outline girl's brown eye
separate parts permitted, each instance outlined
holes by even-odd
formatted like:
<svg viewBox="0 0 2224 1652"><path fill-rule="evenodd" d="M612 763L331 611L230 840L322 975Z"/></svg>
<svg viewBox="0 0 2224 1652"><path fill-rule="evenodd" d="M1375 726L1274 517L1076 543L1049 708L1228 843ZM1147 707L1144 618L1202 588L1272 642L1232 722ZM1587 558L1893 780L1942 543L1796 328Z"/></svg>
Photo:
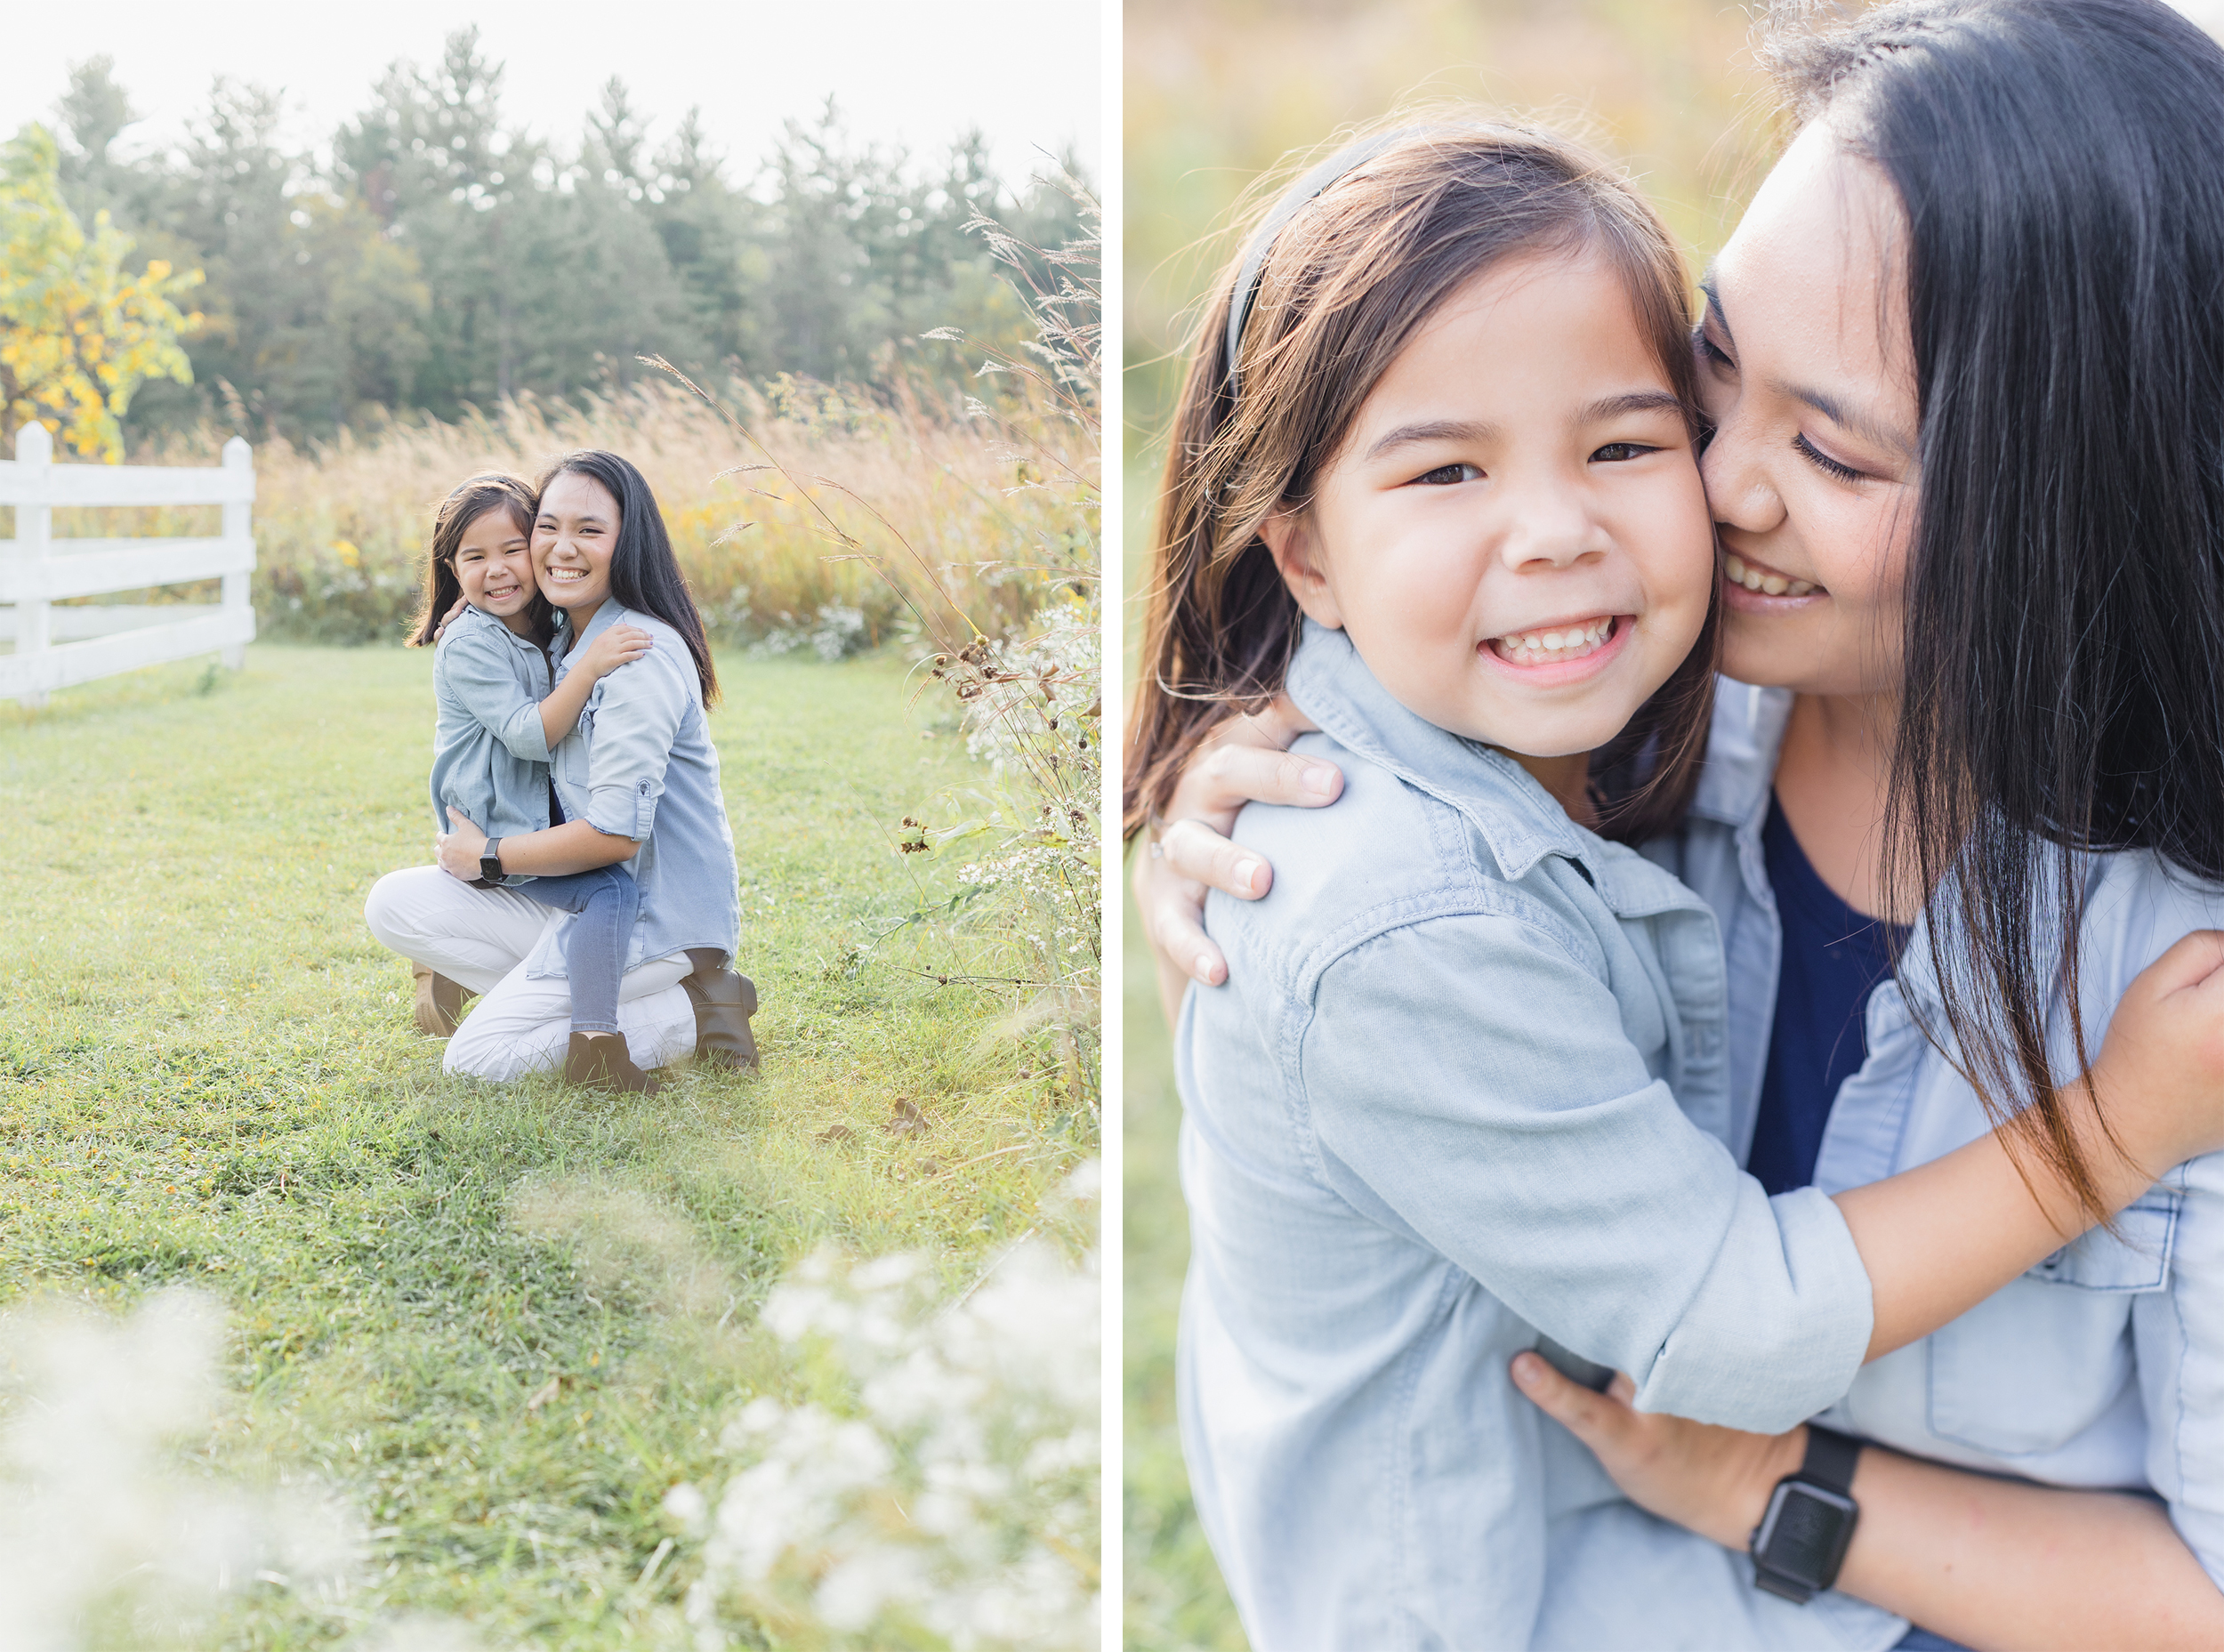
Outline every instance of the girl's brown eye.
<svg viewBox="0 0 2224 1652"><path fill-rule="evenodd" d="M1479 468L1465 463L1457 463L1438 467L1414 479L1416 484L1432 486L1449 486L1480 478L1483 474Z"/></svg>

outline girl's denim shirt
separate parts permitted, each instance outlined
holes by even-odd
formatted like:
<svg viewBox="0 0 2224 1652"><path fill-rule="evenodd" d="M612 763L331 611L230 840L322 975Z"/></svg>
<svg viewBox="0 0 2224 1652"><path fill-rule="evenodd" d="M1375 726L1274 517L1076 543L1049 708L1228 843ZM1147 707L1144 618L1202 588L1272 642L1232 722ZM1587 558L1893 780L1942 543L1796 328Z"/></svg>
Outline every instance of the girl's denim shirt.
<svg viewBox="0 0 2224 1652"><path fill-rule="evenodd" d="M2064 1486L2151 1490L2167 1500L2175 1527L2220 1587L2224 1587L2224 1154L2180 1164L2118 1218L2117 1233L2091 1231L1936 1334L1867 1366L1825 1419L1845 1430L1934 1459ZM1707 765L1689 821L1677 837L1646 850L1707 898L1723 926L1736 1018L1731 1027L1731 1145L1742 1156L1753 1136L1782 938L1760 842L1790 697L1725 681L1720 686ZM1990 1128L1978 1097L1922 1029L1943 1027L1926 929L1917 927L1897 980L1879 986L1867 1006L1865 1063L1840 1087L1820 1148L1815 1180L1828 1192L1866 1183L1938 1157ZM2191 929L2224 927L2224 890L2188 879L2143 850L2082 857L2084 908L2079 938L2078 980L2088 1052L2098 1054L2114 1007L2137 974ZM2027 932L2043 978L2061 979L2065 927L2059 913L2043 906L2027 915ZM2049 1021L2057 1079L2077 1074L2064 999Z"/></svg>
<svg viewBox="0 0 2224 1652"><path fill-rule="evenodd" d="M1507 1362L1543 1334L1634 1379L1640 1405L1750 1430L1782 1430L1837 1400L1857 1373L1872 1327L1869 1283L1837 1207L1815 1189L1768 1198L1728 1150L1736 1109L1722 945L1708 904L1649 859L1580 829L1511 758L1427 724L1384 692L1342 635L1308 624L1286 686L1321 729L1297 747L1343 768L1345 794L1326 811L1250 806L1235 832L1277 868L1272 892L1254 904L1211 897L1207 924L1229 959L1229 985L1189 991L1177 1030L1182 1175L1193 1235L1178 1355L1180 1410L1197 1506L1254 1644L1266 1648L1627 1647L1884 1648L1899 1622L1835 1594L1803 1609L1753 1589L1748 1561L1628 1505L1586 1452L1512 1388Z"/></svg>
<svg viewBox="0 0 2224 1652"><path fill-rule="evenodd" d="M548 827L547 787L550 754L538 705L551 691L549 663L542 649L480 609L467 607L447 626L436 648L434 672L437 713L434 756L430 785L435 818L442 833L452 828L446 810L452 804L490 837L512 836Z"/></svg>
<svg viewBox="0 0 2224 1652"><path fill-rule="evenodd" d="M601 678L589 693L577 725L555 748L550 769L567 819L587 821L602 832L638 840L641 848L623 866L638 882L641 907L625 967L698 948L713 948L731 957L738 943L739 907L736 855L721 783L718 753L709 736L695 663L684 639L665 622L611 600L605 600L574 644L567 648L560 636L554 675L560 684L568 673L570 657L615 624L631 625L652 634L649 651ZM564 975L563 936L572 919L568 915L552 924L526 962L529 978Z"/></svg>

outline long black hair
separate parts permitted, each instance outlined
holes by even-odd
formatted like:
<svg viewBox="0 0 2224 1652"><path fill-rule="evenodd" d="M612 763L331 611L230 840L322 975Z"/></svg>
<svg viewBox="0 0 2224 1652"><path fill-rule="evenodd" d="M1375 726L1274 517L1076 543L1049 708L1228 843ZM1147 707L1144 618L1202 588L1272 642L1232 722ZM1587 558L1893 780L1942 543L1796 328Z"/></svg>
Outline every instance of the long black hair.
<svg viewBox="0 0 2224 1652"><path fill-rule="evenodd" d="M616 502L621 515L610 563L610 591L625 607L654 616L672 627L686 641L697 671L705 707L716 704L719 691L705 628L676 560L661 512L644 476L629 462L605 450L578 450L555 460L541 473L536 490L542 496L557 476L568 473L584 475L600 483Z"/></svg>
<svg viewBox="0 0 2224 1652"><path fill-rule="evenodd" d="M2027 1140L2092 1205L2094 1188L2051 1084L2046 1042L2048 1005L2061 992L2080 1067L2090 1062L2076 986L2083 850L2147 849L2197 877L2224 880L2224 47L2158 0L1922 0L1880 6L1839 29L1777 36L1770 63L1801 117L1819 116L1890 180L1906 213L1906 281L1920 408L1921 496L1908 569L1903 688L1886 834L1886 878L1930 907L1930 949L1958 1060L1997 1119L2024 1097ZM2037 914L2059 921L2069 943L2060 957L2034 952Z"/></svg>

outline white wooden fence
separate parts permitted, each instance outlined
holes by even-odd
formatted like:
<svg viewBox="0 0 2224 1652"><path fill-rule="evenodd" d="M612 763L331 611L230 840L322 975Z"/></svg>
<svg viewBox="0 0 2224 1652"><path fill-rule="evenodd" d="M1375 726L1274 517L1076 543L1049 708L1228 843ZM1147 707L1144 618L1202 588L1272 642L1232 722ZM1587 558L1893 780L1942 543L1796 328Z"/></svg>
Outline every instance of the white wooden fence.
<svg viewBox="0 0 2224 1652"><path fill-rule="evenodd" d="M52 463L51 436L33 422L16 432L13 462L0 462L0 504L15 507L15 538L0 541L0 637L13 636L14 653L0 655L0 697L39 705L52 690L149 665L220 649L225 665L237 669L256 629L248 585L255 558L249 516L255 489L251 448L236 436L225 446L221 467L186 468ZM160 506L221 504L223 532L217 537L53 538L51 520L55 506ZM221 603L55 607L65 599L145 589L218 576L222 579Z"/></svg>

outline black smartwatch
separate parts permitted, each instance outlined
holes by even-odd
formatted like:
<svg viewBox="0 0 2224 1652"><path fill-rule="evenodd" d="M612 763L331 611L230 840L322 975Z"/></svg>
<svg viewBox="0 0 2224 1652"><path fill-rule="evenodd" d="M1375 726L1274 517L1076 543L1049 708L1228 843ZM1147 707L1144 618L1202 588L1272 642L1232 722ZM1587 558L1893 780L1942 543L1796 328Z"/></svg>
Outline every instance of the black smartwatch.
<svg viewBox="0 0 2224 1652"><path fill-rule="evenodd" d="M502 838L488 838L484 844L479 860L481 882L488 887L501 886L505 875L501 865L499 852Z"/></svg>
<svg viewBox="0 0 2224 1652"><path fill-rule="evenodd" d="M1778 1481L1751 1541L1756 1587L1801 1605L1833 1585L1852 1537L1859 1510L1849 1490L1862 1442L1812 1423L1801 1471Z"/></svg>

